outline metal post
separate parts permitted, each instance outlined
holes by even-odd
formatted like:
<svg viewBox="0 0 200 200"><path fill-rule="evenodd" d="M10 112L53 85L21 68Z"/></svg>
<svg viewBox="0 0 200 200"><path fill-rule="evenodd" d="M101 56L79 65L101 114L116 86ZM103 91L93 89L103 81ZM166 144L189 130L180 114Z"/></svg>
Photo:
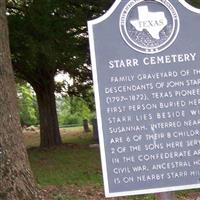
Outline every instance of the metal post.
<svg viewBox="0 0 200 200"><path fill-rule="evenodd" d="M155 194L155 200L174 200L175 198L174 192L167 192L165 193L161 193Z"/></svg>

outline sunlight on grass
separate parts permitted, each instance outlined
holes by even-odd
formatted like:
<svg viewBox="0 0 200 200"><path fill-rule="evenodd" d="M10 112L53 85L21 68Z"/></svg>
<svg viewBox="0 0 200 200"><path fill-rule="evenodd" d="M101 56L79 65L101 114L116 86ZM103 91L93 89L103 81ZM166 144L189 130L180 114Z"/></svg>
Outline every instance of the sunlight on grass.
<svg viewBox="0 0 200 200"><path fill-rule="evenodd" d="M68 128L61 128L60 131L63 144L64 143L82 144L88 144L95 143L95 141L93 139L92 134L91 132L87 133L84 133L83 131L83 127L72 127ZM38 147L40 144L40 135L39 130L35 131L27 131L23 133L24 138L27 148Z"/></svg>

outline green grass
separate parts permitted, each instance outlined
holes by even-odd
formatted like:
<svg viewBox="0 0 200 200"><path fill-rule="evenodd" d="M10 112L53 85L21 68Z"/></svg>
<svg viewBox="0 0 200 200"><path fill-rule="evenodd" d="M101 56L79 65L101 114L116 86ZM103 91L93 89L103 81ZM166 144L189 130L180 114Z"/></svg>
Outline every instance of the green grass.
<svg viewBox="0 0 200 200"><path fill-rule="evenodd" d="M64 147L48 151L33 150L29 151L30 160L33 171L37 181L41 186L54 185L60 186L61 185L72 184L76 185L93 184L102 184L102 178L100 165L99 152L97 149L92 149L85 147L69 147Z"/></svg>
<svg viewBox="0 0 200 200"><path fill-rule="evenodd" d="M62 136L62 140L64 144L60 147L47 150L41 150L37 148L39 144L39 133L30 133L25 135L25 139L28 149L29 158L33 172L37 182L42 188L46 188L53 187L50 193L53 200L91 200L95 199L95 195L99 195L104 199L102 176L99 149L95 148L90 148L89 144L95 143L92 137L92 133L83 133L82 127L77 127L75 128L65 128L61 130ZM118 198L115 200L152 200L154 199L153 195L142 195L144 196L124 197ZM198 190L194 190L192 191L181 191L176 193L177 198L181 197L188 196L188 194L198 192Z"/></svg>
<svg viewBox="0 0 200 200"><path fill-rule="evenodd" d="M95 143L92 137L92 133L83 133L82 127L77 127L75 128L65 128L61 130L62 136L62 140L64 144L60 147L48 150L41 150L37 148L39 144L39 135L35 133L30 134L25 136L25 140L28 148L28 152L31 165L34 175L38 184L43 188L48 188L50 185L58 189L53 190L51 195L54 200L88 200L87 193L92 191L93 195L92 199L95 199L96 192L104 198L102 177L100 157L99 148L90 148L89 145ZM119 199L129 200L131 199L138 200L153 200L152 195L147 196L125 197ZM72 191L66 191L66 188L72 188ZM80 190L79 194L76 192Z"/></svg>

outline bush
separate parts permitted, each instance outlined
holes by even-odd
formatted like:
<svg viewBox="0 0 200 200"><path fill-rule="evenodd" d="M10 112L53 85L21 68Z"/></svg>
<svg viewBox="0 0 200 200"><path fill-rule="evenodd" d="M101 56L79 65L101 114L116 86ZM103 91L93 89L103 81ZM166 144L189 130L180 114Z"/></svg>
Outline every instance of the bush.
<svg viewBox="0 0 200 200"><path fill-rule="evenodd" d="M75 125L82 125L84 119L88 119L89 121L92 117L92 114L88 107L88 106L84 100L78 97L59 97L61 98L57 99L57 105L58 117L60 126Z"/></svg>
<svg viewBox="0 0 200 200"><path fill-rule="evenodd" d="M72 115L67 115L64 120L63 125L77 125L82 124L82 118L76 114Z"/></svg>

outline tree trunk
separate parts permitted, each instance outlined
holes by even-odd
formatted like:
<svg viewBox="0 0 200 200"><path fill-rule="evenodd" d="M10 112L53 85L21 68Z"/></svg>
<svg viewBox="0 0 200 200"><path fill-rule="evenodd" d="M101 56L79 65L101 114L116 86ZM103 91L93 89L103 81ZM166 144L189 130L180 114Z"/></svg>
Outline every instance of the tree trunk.
<svg viewBox="0 0 200 200"><path fill-rule="evenodd" d="M0 0L0 28L1 32L0 37L0 200L37 200L43 198L39 196L39 195L30 167L26 150L22 138L22 134L20 124L19 116L17 112L16 99L16 89L14 80L14 76L11 65L9 43L8 34L5 5L5 0Z"/></svg>
<svg viewBox="0 0 200 200"><path fill-rule="evenodd" d="M48 148L62 144L61 143L61 139L58 122L57 112L56 108L55 93L54 95L55 87L54 78L53 74L51 75L46 75L45 80L47 81L41 81L39 85L33 86L36 93L38 104L39 109L40 127L40 146L43 148Z"/></svg>

